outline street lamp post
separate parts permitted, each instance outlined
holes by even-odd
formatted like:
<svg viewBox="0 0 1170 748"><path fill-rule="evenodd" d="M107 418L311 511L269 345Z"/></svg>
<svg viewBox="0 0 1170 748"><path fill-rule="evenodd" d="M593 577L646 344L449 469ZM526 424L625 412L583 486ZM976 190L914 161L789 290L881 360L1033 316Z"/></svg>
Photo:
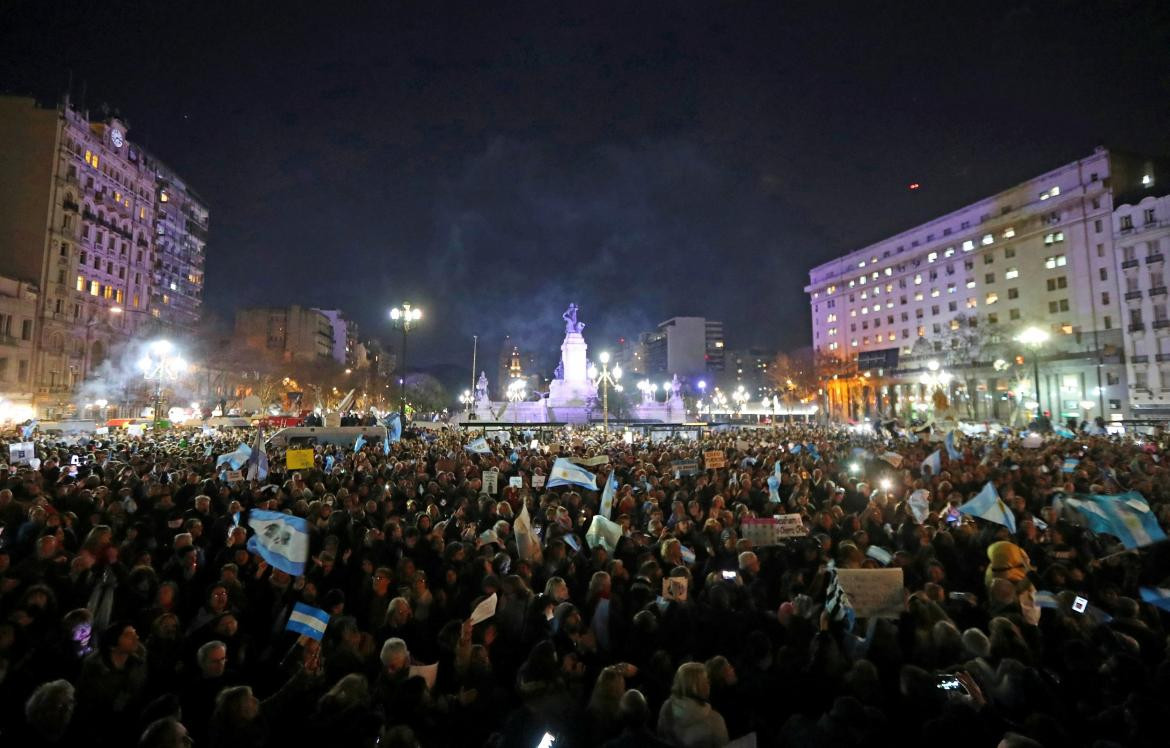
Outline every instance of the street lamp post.
<svg viewBox="0 0 1170 748"><path fill-rule="evenodd" d="M168 340L160 339L150 344L139 362L145 381L154 382L154 404L153 408L154 422L157 429L161 421L160 413L162 405L162 391L164 381L175 382L187 368L187 363L176 353L172 344Z"/></svg>
<svg viewBox="0 0 1170 748"><path fill-rule="evenodd" d="M589 377L602 387L603 421L603 429L608 433L608 389L611 385L620 391L620 381L622 374L621 364L615 364L612 370L607 366L610 360L610 354L603 351L599 356L602 366L600 373L593 364L589 369Z"/></svg>
<svg viewBox="0 0 1170 748"><path fill-rule="evenodd" d="M466 390L459 396L459 400L469 414L475 399L470 390Z"/></svg>
<svg viewBox="0 0 1170 748"><path fill-rule="evenodd" d="M413 308L409 303L405 303L400 307L396 307L390 311L390 316L396 326L400 328L402 333L401 364L400 415L404 425L407 419L406 406L405 384L407 371L407 334L415 322L421 320L422 314L421 309Z"/></svg>
<svg viewBox="0 0 1170 748"><path fill-rule="evenodd" d="M1040 328L1033 326L1025 329L1016 337L1016 341L1028 346L1032 352L1034 375L1034 387L1037 406L1034 417L1038 416L1041 410L1038 351L1041 346L1049 340L1050 336L1048 332Z"/></svg>

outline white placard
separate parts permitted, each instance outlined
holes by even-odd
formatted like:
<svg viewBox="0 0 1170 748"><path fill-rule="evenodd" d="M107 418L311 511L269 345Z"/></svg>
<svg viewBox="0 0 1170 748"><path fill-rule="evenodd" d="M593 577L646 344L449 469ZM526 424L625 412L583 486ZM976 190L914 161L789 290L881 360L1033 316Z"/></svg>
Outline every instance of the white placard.
<svg viewBox="0 0 1170 748"><path fill-rule="evenodd" d="M422 677L426 683L428 691L434 689L437 678L438 663L426 665L411 665L408 672L408 677Z"/></svg>
<svg viewBox="0 0 1170 748"><path fill-rule="evenodd" d="M127 426L127 435L134 437L139 437L143 436L144 432L144 426L141 424L132 424Z"/></svg>
<svg viewBox="0 0 1170 748"><path fill-rule="evenodd" d="M522 477L517 476L513 476L509 478L509 486L518 489L523 488L523 481Z"/></svg>
<svg viewBox="0 0 1170 748"><path fill-rule="evenodd" d="M236 482L244 480L244 473L240 470L231 470L227 471L225 477L227 482Z"/></svg>
<svg viewBox="0 0 1170 748"><path fill-rule="evenodd" d="M494 471L484 471L482 474L482 493L496 494L498 490L498 472Z"/></svg>
<svg viewBox="0 0 1170 748"><path fill-rule="evenodd" d="M857 617L870 617L899 618L905 607L903 573L901 567L887 569L837 569L837 581L845 592Z"/></svg>
<svg viewBox="0 0 1170 748"><path fill-rule="evenodd" d="M35 455L35 445L31 442L10 443L10 457L9 461L11 465L26 464L30 464Z"/></svg>
<svg viewBox="0 0 1170 748"><path fill-rule="evenodd" d="M496 612L498 598L495 592L492 595L480 603L472 612L469 619L473 626L478 623L493 617Z"/></svg>
<svg viewBox="0 0 1170 748"><path fill-rule="evenodd" d="M543 488L546 482L546 476L539 474L534 474L531 478L531 484L532 488L536 489Z"/></svg>

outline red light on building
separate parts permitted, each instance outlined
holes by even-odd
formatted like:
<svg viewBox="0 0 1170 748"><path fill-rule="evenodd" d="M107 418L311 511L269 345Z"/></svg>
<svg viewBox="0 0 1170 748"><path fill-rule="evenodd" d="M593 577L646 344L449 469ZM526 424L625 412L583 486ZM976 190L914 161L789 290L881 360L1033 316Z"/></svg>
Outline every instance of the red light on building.
<svg viewBox="0 0 1170 748"><path fill-rule="evenodd" d="M915 182L909 184L909 190L914 191L914 190L918 190L920 187L920 183Z"/></svg>

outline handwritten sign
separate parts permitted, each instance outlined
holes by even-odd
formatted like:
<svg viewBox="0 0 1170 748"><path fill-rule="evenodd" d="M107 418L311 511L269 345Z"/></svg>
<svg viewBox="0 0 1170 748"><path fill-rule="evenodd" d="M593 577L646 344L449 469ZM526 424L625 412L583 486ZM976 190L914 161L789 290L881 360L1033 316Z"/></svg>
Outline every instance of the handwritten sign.
<svg viewBox="0 0 1170 748"><path fill-rule="evenodd" d="M411 665L408 672L408 677L420 677L424 679L428 690L433 690L437 679L438 663L426 665Z"/></svg>
<svg viewBox="0 0 1170 748"><path fill-rule="evenodd" d="M799 514L784 514L773 517L761 518L746 518L742 521L741 530L742 537L750 541L753 546L762 546L777 545L783 540L787 538L806 536L808 533Z"/></svg>
<svg viewBox="0 0 1170 748"><path fill-rule="evenodd" d="M498 490L498 472L492 470L482 472L482 493L496 494Z"/></svg>
<svg viewBox="0 0 1170 748"><path fill-rule="evenodd" d="M513 476L509 478L509 486L513 488L523 488L523 481L522 477L517 476Z"/></svg>
<svg viewBox="0 0 1170 748"><path fill-rule="evenodd" d="M597 455L597 456L586 458L582 458L578 457L570 458L570 462L585 467L594 467L610 463L608 455Z"/></svg>
<svg viewBox="0 0 1170 748"><path fill-rule="evenodd" d="M314 449L299 449L297 450L288 450L286 453L286 465L289 470L311 469L314 464Z"/></svg>
<svg viewBox="0 0 1170 748"><path fill-rule="evenodd" d="M708 469L716 469L725 467L726 463L725 453L721 450L710 450L703 453L704 466Z"/></svg>
<svg viewBox="0 0 1170 748"><path fill-rule="evenodd" d="M808 532L799 513L780 514L774 517L778 524L780 536L784 538L801 537L807 536Z"/></svg>
<svg viewBox="0 0 1170 748"><path fill-rule="evenodd" d="M15 443L10 445L10 464L16 465L21 464L30 464L35 455L35 448L34 443L30 442Z"/></svg>
<svg viewBox="0 0 1170 748"><path fill-rule="evenodd" d="M673 471L680 476L693 476L699 473L698 461L692 459L688 460L676 460L671 463Z"/></svg>
<svg viewBox="0 0 1170 748"><path fill-rule="evenodd" d="M837 574L838 583L846 594L853 609L858 617L898 618L903 611L905 606L903 572L901 568L889 569L838 569Z"/></svg>
<svg viewBox="0 0 1170 748"><path fill-rule="evenodd" d="M227 482L238 482L244 480L244 476L242 470L231 470L227 471L225 477Z"/></svg>

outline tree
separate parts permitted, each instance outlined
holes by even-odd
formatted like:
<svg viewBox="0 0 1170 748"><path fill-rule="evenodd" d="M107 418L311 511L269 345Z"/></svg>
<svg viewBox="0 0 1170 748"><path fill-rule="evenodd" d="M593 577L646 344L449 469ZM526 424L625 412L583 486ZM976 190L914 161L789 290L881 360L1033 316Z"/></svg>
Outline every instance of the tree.
<svg viewBox="0 0 1170 748"><path fill-rule="evenodd" d="M811 348L806 347L790 352L780 352L769 365L767 377L776 392L781 393L781 399L790 403L795 400L803 400L815 393L818 387L818 365Z"/></svg>
<svg viewBox="0 0 1170 748"><path fill-rule="evenodd" d="M443 386L436 377L423 373L407 375L405 384L407 405L417 412L439 412L450 405L450 397Z"/></svg>

